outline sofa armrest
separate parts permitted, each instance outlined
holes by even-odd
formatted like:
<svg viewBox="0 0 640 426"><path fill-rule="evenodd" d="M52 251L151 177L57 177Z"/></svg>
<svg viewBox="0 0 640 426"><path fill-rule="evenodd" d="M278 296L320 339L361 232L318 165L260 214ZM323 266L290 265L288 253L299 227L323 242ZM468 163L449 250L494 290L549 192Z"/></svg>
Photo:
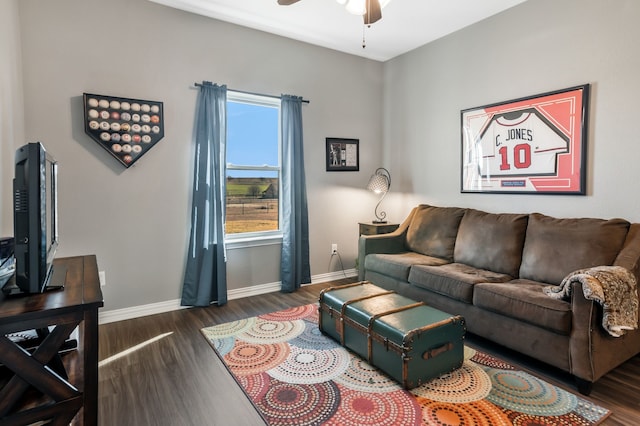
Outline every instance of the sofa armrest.
<svg viewBox="0 0 640 426"><path fill-rule="evenodd" d="M602 307L595 302L584 298L582 284L578 282L573 282L571 291L572 329L570 339L570 373L580 379L590 382L594 382L607 373L638 353L640 353L640 330L629 330L621 337L613 337L606 332L602 325Z"/></svg>
<svg viewBox="0 0 640 426"><path fill-rule="evenodd" d="M569 351L570 349L570 373L579 378L593 383L596 380L593 363L593 350L591 338L592 333L598 326L596 319L596 315L598 307L595 302L586 299L583 293L582 284L578 282L573 282L571 292L572 324Z"/></svg>
<svg viewBox="0 0 640 426"><path fill-rule="evenodd" d="M409 226L417 208L413 208L407 217L393 233L373 235L362 235L359 237L358 252L358 270L359 280L364 280L365 271L364 264L366 255L373 253L400 253L406 251L406 236Z"/></svg>
<svg viewBox="0 0 640 426"><path fill-rule="evenodd" d="M359 240L358 251L359 279L363 281L365 272L364 267L365 258L368 254L377 253L400 253L406 251L405 244L406 237L406 232L399 232L399 229L389 234L371 235L360 235Z"/></svg>
<svg viewBox="0 0 640 426"><path fill-rule="evenodd" d="M570 344L571 373L578 378L591 382L595 381L612 369L636 354L640 351L640 330L627 331L624 336L617 338L610 336L603 328L601 323L604 309L596 303L584 297L582 283L574 282L571 290L572 328ZM624 267L633 273L640 283L640 224L632 223L629 228L625 241L613 265Z"/></svg>
<svg viewBox="0 0 640 426"><path fill-rule="evenodd" d="M361 235L359 239L359 255L362 254L365 256L372 253L400 253L406 251L405 240L405 233L397 233L394 231L393 233L374 235Z"/></svg>

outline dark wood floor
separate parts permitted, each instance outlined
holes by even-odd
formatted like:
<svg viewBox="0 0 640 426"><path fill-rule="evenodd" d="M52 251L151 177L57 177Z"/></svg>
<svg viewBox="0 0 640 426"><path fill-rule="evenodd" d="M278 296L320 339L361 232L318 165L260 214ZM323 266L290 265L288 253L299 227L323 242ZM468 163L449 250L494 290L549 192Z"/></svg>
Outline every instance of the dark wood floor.
<svg viewBox="0 0 640 426"><path fill-rule="evenodd" d="M204 327L315 302L322 288L352 281L351 279L307 286L292 294L274 293L231 301L223 307L193 308L108 324L100 325L99 412L99 425L104 426L116 425L153 426L222 425L264 425L263 421L198 330ZM605 421L605 425L640 425L640 356L636 356L597 382L589 399L613 411L613 415ZM468 336L466 343L516 364L561 387L573 390L571 378L563 373L473 336ZM133 348L130 354L122 353Z"/></svg>

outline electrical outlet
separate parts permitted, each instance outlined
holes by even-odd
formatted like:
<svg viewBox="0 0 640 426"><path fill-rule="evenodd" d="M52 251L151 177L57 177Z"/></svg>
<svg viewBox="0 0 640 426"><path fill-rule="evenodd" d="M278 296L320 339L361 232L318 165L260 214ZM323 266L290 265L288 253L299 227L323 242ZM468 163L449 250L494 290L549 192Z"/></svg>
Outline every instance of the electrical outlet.
<svg viewBox="0 0 640 426"><path fill-rule="evenodd" d="M334 242L331 246L331 254L333 255L338 253L338 245L335 243Z"/></svg>
<svg viewBox="0 0 640 426"><path fill-rule="evenodd" d="M99 271L99 278L100 286L103 287L106 285L106 275L105 271Z"/></svg>

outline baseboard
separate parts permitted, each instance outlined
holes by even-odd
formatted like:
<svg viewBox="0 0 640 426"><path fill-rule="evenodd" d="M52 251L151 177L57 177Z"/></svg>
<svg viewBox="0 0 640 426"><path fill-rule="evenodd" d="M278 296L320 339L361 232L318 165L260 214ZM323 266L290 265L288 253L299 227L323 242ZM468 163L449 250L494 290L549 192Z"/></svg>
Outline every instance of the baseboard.
<svg viewBox="0 0 640 426"><path fill-rule="evenodd" d="M126 320L145 316L168 312L181 309L188 308L180 305L180 299L172 300L127 308L99 312L99 323L103 324ZM237 299L280 291L281 282L270 283L229 290L228 295L228 300L232 300ZM348 270L327 273L312 276L312 280L310 284L315 284L357 276L357 270L352 269Z"/></svg>
<svg viewBox="0 0 640 426"><path fill-rule="evenodd" d="M180 299L166 301L120 309L105 311L99 311L99 323L104 324L131 319L161 313L182 309L187 307L180 305Z"/></svg>
<svg viewBox="0 0 640 426"><path fill-rule="evenodd" d="M358 275L358 271L355 269L351 269L347 270L344 270L322 274L315 275L311 277L312 279L311 284L316 284L324 282L337 280L354 277Z"/></svg>

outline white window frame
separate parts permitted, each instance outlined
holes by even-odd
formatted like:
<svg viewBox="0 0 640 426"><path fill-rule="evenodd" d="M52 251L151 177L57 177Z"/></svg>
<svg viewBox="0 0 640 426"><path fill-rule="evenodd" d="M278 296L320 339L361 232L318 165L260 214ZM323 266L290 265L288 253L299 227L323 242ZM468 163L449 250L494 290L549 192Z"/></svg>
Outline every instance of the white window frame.
<svg viewBox="0 0 640 426"><path fill-rule="evenodd" d="M251 247L268 245L281 244L283 235L280 227L282 223L282 138L280 125L281 121L281 103L279 98L264 96L248 93L228 90L227 95L227 102L243 103L267 107L276 108L278 112L278 166L261 166L261 167L242 165L237 165L227 162L226 166L228 170L242 170L275 171L278 173L278 230L225 234L225 242L228 249Z"/></svg>

